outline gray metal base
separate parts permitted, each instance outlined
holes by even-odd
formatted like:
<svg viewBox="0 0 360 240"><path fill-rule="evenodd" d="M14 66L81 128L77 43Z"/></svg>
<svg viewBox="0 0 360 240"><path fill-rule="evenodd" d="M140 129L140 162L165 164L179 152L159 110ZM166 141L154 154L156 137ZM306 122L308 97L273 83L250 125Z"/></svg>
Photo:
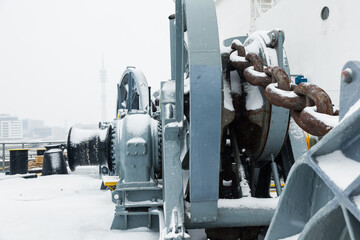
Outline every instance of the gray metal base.
<svg viewBox="0 0 360 240"><path fill-rule="evenodd" d="M162 186L154 186L152 187L139 187L119 189L119 188L112 192L112 199L115 204L116 202L115 214L111 229L118 229L123 230L135 228L140 227L147 227L150 229L157 229L159 232L159 210L157 210L158 207L162 207L163 203L162 196Z"/></svg>
<svg viewBox="0 0 360 240"><path fill-rule="evenodd" d="M162 192L162 188L159 184L159 186L145 187L140 187L126 188L122 189L117 187L112 193L112 201L117 204L118 203L125 207L142 207L161 206L163 202L162 197L163 199Z"/></svg>
<svg viewBox="0 0 360 240"><path fill-rule="evenodd" d="M111 229L125 230L130 229L141 227L146 227L155 231L161 231L160 227L159 220L158 212L151 211L155 209L138 208L134 208L126 210L122 206L117 206L115 212L114 220L111 226Z"/></svg>

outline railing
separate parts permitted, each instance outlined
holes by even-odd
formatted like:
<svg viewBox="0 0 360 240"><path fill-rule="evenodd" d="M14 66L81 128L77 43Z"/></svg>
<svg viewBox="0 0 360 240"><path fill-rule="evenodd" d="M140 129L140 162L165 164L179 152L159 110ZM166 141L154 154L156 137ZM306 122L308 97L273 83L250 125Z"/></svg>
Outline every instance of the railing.
<svg viewBox="0 0 360 240"><path fill-rule="evenodd" d="M0 144L2 147L2 172L5 173L5 163L8 156L9 159L9 155L10 154L6 155L6 146L8 146L8 149L15 148L20 148L25 149L23 148L28 148L30 153L35 150L40 148L44 148L45 145L52 144L66 144L66 141L64 140L49 140L47 141L14 141L4 142L0 142ZM12 146L11 148L9 147Z"/></svg>

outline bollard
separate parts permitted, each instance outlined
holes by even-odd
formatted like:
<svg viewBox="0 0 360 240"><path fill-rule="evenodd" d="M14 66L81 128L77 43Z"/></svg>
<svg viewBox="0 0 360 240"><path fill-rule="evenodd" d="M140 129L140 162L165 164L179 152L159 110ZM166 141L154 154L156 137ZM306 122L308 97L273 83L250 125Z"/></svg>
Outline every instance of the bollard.
<svg viewBox="0 0 360 240"><path fill-rule="evenodd" d="M36 152L37 150L37 154L35 155L39 156L43 156L45 151L48 149L37 149Z"/></svg>
<svg viewBox="0 0 360 240"><path fill-rule="evenodd" d="M35 163L40 165L40 163L42 167L43 162L44 154L46 150L47 149L37 149L37 153L35 157Z"/></svg>
<svg viewBox="0 0 360 240"><path fill-rule="evenodd" d="M10 175L19 174L24 174L28 173L28 149L10 149Z"/></svg>
<svg viewBox="0 0 360 240"><path fill-rule="evenodd" d="M54 149L61 149L61 144L48 144L50 145L45 145L45 149L47 150Z"/></svg>
<svg viewBox="0 0 360 240"><path fill-rule="evenodd" d="M47 175L60 174L68 174L65 161L63 155L63 151L60 149L51 149L45 151L44 156L42 174L43 176Z"/></svg>

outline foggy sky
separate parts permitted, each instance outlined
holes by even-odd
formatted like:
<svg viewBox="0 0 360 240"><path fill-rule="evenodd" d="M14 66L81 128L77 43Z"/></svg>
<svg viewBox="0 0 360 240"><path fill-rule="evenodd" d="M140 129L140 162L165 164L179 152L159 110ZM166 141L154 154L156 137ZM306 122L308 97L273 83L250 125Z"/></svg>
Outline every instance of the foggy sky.
<svg viewBox="0 0 360 240"><path fill-rule="evenodd" d="M171 0L49 0L0 0L0 113L8 113L24 118L43 120L49 125L65 125L66 120L69 127L75 123L96 123L101 120L99 71L101 67L101 56L104 55L106 69L108 74L107 91L108 95L107 104L108 119L111 120L115 115L116 85L127 65L135 66L143 71L153 90L158 89L160 81L170 79L169 27L168 16L174 12L175 3Z"/></svg>

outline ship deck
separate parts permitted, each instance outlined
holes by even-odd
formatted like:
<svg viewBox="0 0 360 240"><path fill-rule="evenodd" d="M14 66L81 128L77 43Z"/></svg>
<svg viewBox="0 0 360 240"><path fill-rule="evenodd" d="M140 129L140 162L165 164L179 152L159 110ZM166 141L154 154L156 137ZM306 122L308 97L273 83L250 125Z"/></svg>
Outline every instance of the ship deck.
<svg viewBox="0 0 360 240"><path fill-rule="evenodd" d="M36 178L25 179L19 176L11 176L0 174L0 207L1 211L0 218L0 239L4 240L27 239L34 239L41 240L50 239L54 240L61 239L84 239L89 240L94 239L133 239L150 240L159 238L158 232L152 232L145 228L140 228L126 231L110 230L114 214L115 205L111 200L111 194L110 190L100 190L101 180L94 169L86 168L85 169L64 175L40 176ZM201 235L195 239L202 239Z"/></svg>

